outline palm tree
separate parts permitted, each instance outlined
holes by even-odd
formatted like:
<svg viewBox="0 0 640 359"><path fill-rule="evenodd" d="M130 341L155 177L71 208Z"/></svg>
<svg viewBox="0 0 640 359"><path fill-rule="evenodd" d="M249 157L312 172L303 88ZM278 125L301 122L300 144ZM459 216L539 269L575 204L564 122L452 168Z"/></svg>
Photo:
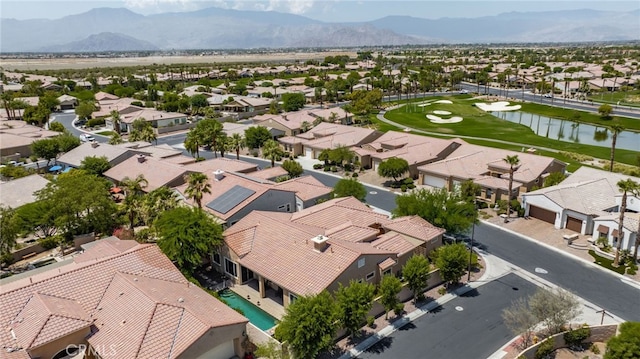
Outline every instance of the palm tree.
<svg viewBox="0 0 640 359"><path fill-rule="evenodd" d="M142 205L141 216L145 225L151 226L159 216L163 212L176 208L180 203L177 193L167 187L163 186L156 189L150 192L145 197Z"/></svg>
<svg viewBox="0 0 640 359"><path fill-rule="evenodd" d="M617 182L617 187L623 192L620 209L619 216L618 231L618 235L616 247L616 252L613 264L613 266L618 266L619 262L619 258L621 250L624 237L623 227L624 221L624 216L626 211L627 197L628 192L632 192L638 188L638 184L630 179L625 180L621 180Z"/></svg>
<svg viewBox="0 0 640 359"><path fill-rule="evenodd" d="M187 134L184 144L185 148L189 153L196 158L196 159L200 157L199 154L199 148L200 144L199 141L201 137L200 133L195 129L197 128L192 128Z"/></svg>
<svg viewBox="0 0 640 359"><path fill-rule="evenodd" d="M610 161L610 166L609 171L612 172L613 170L614 160L615 154L615 150L618 134L624 130L623 126L618 124L614 124L610 126L610 129L612 133L612 139Z"/></svg>
<svg viewBox="0 0 640 359"><path fill-rule="evenodd" d="M240 160L239 159L239 155L240 151L246 147L245 138L244 140L243 136L238 133L234 133L228 140L229 140L229 148L236 153L236 159Z"/></svg>
<svg viewBox="0 0 640 359"><path fill-rule="evenodd" d="M148 182L143 175L139 175L133 179L126 177L122 180L121 185L124 190L125 198L123 202L127 216L129 220L130 229L134 230L135 220L140 209L141 201L144 188L148 187Z"/></svg>
<svg viewBox="0 0 640 359"><path fill-rule="evenodd" d="M300 128L303 133L308 131L310 129L311 125L308 121L303 121L301 124Z"/></svg>
<svg viewBox="0 0 640 359"><path fill-rule="evenodd" d="M271 160L271 167L275 167L275 160L282 158L283 153L277 141L270 139L263 144L262 150L262 154L263 158Z"/></svg>
<svg viewBox="0 0 640 359"><path fill-rule="evenodd" d="M191 173L185 176L185 180L187 183L187 187L185 191L186 197L193 200L199 209L203 208L202 207L202 199L205 193L211 194L209 179L207 175L203 173Z"/></svg>
<svg viewBox="0 0 640 359"><path fill-rule="evenodd" d="M518 155L509 156L509 155L502 160L510 166L509 171L509 181L507 201L507 211L504 223L507 223L509 219L510 213L510 207L511 203L510 202L512 198L512 193L513 177L514 171L519 165L520 161Z"/></svg>
<svg viewBox="0 0 640 359"><path fill-rule="evenodd" d="M121 119L118 111L116 110L112 110L110 113L111 118L113 127L117 134L120 134L120 129Z"/></svg>

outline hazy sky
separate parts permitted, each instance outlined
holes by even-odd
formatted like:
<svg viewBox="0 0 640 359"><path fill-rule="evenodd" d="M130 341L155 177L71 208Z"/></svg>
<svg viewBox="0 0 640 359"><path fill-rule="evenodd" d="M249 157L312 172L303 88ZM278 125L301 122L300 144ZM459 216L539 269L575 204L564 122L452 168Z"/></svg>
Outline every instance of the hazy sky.
<svg viewBox="0 0 640 359"><path fill-rule="evenodd" d="M166 12L192 11L208 7L218 7L242 10L271 10L302 15L315 19L330 22L368 21L389 15L407 15L433 19L445 17L479 17L513 11L542 11L580 9L589 9L619 11L628 11L640 9L640 1L590 0L539 0L535 1L525 0L492 1L480 0L455 0L443 1L425 0L403 1L375 0L324 0L320 1L308 0L138 0L74 0L70 1L50 0L0 0L0 17L21 19L44 18L53 19L84 12L96 7L123 7L144 15Z"/></svg>

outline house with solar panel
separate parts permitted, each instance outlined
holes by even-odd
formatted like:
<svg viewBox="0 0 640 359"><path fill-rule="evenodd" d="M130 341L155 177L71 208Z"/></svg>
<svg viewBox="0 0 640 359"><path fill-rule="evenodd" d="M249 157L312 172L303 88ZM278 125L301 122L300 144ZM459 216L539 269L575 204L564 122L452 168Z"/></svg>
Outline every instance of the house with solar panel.
<svg viewBox="0 0 640 359"><path fill-rule="evenodd" d="M315 204L319 199L329 199L332 188L324 186L317 180L309 176L296 178L280 183L246 174L235 172L227 172L218 170L209 175L210 193L205 193L202 199L203 209L219 219L225 228L230 227L254 210L292 213L303 209L307 206ZM189 184L185 183L175 188L189 204L194 205L193 201L186 198L185 192Z"/></svg>

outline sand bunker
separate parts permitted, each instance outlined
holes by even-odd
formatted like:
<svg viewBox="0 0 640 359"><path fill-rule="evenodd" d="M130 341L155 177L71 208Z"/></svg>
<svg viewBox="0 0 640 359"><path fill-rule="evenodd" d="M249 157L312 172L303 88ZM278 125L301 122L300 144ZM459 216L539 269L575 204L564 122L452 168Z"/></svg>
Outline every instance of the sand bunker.
<svg viewBox="0 0 640 359"><path fill-rule="evenodd" d="M437 100L439 101L435 101L434 103L447 104L453 104L453 102L449 100Z"/></svg>
<svg viewBox="0 0 640 359"><path fill-rule="evenodd" d="M426 115L426 117L431 121L429 122L443 124L456 123L460 122L464 119L462 117L456 116L446 119L444 119L438 116L434 115Z"/></svg>
<svg viewBox="0 0 640 359"><path fill-rule="evenodd" d="M447 111L439 110L434 110L433 113L437 115L451 115L451 112Z"/></svg>
<svg viewBox="0 0 640 359"><path fill-rule="evenodd" d="M521 109L521 105L512 105L508 102L502 101L490 103L476 103L475 106L486 112L514 111Z"/></svg>

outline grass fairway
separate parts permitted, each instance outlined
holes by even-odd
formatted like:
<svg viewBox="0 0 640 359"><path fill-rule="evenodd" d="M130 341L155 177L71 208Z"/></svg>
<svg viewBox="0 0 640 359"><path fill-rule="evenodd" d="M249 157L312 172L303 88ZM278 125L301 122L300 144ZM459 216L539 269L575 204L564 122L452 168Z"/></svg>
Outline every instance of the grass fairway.
<svg viewBox="0 0 640 359"><path fill-rule="evenodd" d="M468 136L512 142L535 147L542 147L562 151L579 153L602 159L608 159L610 155L610 148L587 145L576 143L559 141L536 135L531 129L526 126L509 122L498 118L475 107L473 103L482 101L470 99L462 99L452 96L431 98L419 103L429 102L428 106L420 107L414 104L388 111L384 117L403 126L438 133L457 136ZM452 115L464 117L463 121L459 123L447 124L435 124L429 121L425 116L435 110L451 111ZM620 149L616 149L616 162L636 165L639 152ZM540 113L539 107L523 107L523 111L534 113ZM505 148L503 144L487 141L487 146ZM450 100L454 104L437 104L433 102L440 99ZM546 112L541 114L551 117L560 117L554 112ZM559 109L543 105L545 112L550 108L555 110ZM587 118L588 113L580 112L581 116ZM640 126L640 121L634 120L639 123L635 126ZM559 158L557 153L553 157ZM570 111L572 115L575 111Z"/></svg>

